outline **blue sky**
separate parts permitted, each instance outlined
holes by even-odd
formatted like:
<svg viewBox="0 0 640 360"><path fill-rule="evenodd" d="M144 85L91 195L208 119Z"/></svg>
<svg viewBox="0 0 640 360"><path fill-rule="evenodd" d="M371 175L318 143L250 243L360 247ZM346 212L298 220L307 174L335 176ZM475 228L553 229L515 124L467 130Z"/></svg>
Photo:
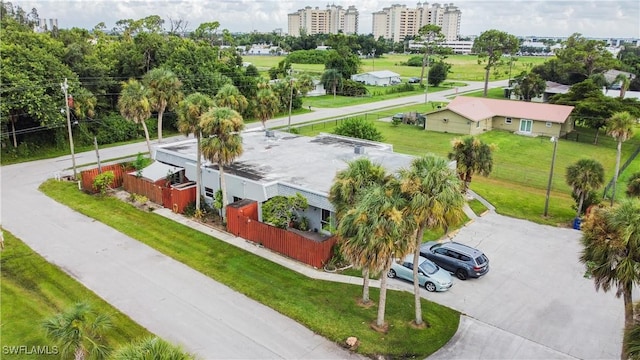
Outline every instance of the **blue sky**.
<svg viewBox="0 0 640 360"><path fill-rule="evenodd" d="M279 27L287 32L287 14L307 6L325 7L328 3L345 6L355 5L359 12L359 33L371 33L371 13L396 3L414 7L418 0L403 1L393 0L334 0L328 1L304 0L177 0L173 1L151 0L44 0L38 1L14 0L14 4L19 5L29 12L35 6L41 18L57 18L60 28L78 27L91 28L102 20L110 30L119 19L137 19L152 15L160 15L167 23L169 19L186 21L191 31L201 23L211 21L219 21L222 29L227 29L233 32L248 32L254 30L267 33ZM462 12L461 35L476 35L488 29L498 29L518 36L568 36L576 32L588 37L625 37L640 38L640 1L589 0L573 1L526 1L465 0L453 2Z"/></svg>

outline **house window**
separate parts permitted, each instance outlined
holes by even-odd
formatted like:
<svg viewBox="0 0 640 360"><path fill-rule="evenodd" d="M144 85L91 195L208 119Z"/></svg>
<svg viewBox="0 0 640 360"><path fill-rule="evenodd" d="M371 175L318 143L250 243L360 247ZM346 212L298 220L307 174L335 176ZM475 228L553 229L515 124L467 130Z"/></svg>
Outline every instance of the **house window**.
<svg viewBox="0 0 640 360"><path fill-rule="evenodd" d="M520 126L519 131L525 133L531 133L532 129L532 120L521 119L523 120L520 121Z"/></svg>
<svg viewBox="0 0 640 360"><path fill-rule="evenodd" d="M212 188L205 187L204 189L205 193L205 197L212 198L214 198L214 192Z"/></svg>
<svg viewBox="0 0 640 360"><path fill-rule="evenodd" d="M508 117L507 117L505 119L505 124L509 124L508 125L512 124L512 118Z"/></svg>
<svg viewBox="0 0 640 360"><path fill-rule="evenodd" d="M331 211L324 209L322 209L321 218L322 229L329 231L330 231L331 227Z"/></svg>
<svg viewBox="0 0 640 360"><path fill-rule="evenodd" d="M552 123L550 122L546 122L546 127L550 127L548 128L552 127Z"/></svg>
<svg viewBox="0 0 640 360"><path fill-rule="evenodd" d="M480 121L477 121L476 124L476 128L479 128L480 126Z"/></svg>

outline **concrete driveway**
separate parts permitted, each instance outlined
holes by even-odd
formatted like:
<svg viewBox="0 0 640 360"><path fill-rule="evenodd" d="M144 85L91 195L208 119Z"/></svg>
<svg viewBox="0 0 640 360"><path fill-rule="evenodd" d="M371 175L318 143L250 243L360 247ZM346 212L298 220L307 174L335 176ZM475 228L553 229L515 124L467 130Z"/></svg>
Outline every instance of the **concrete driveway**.
<svg viewBox="0 0 640 360"><path fill-rule="evenodd" d="M444 293L426 293L425 297L458 310L470 317L462 321L457 335L442 349L433 355L434 359L460 358L467 359L508 359L557 358L608 359L619 358L622 329L624 323L623 302L611 293L596 293L592 280L584 278L584 267L578 260L581 249L580 240L581 232L575 230L551 227L490 213L463 228L453 240L481 249L490 259L490 272L482 278L463 281L455 279L453 288ZM490 334L496 334L495 340Z"/></svg>

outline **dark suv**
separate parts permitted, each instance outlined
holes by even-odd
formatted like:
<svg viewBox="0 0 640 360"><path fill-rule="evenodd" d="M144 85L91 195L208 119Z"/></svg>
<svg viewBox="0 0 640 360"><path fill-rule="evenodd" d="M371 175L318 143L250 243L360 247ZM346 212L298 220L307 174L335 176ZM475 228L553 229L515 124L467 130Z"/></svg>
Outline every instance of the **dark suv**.
<svg viewBox="0 0 640 360"><path fill-rule="evenodd" d="M489 259L480 250L455 242L448 242L442 243L432 242L428 242L421 245L420 250L420 255L432 261L444 269L452 273L461 280L465 280L470 277L477 278L485 274L489 271Z"/></svg>

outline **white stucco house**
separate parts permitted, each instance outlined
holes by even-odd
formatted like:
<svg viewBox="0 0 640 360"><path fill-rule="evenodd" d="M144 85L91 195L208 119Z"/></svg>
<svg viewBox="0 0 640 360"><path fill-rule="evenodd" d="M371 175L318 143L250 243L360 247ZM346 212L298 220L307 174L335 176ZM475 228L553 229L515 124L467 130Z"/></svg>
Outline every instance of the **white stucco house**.
<svg viewBox="0 0 640 360"><path fill-rule="evenodd" d="M394 72L387 70L382 70L380 71L375 71L352 75L351 80L362 83L366 85L381 86L388 86L397 84L401 83L400 75Z"/></svg>

